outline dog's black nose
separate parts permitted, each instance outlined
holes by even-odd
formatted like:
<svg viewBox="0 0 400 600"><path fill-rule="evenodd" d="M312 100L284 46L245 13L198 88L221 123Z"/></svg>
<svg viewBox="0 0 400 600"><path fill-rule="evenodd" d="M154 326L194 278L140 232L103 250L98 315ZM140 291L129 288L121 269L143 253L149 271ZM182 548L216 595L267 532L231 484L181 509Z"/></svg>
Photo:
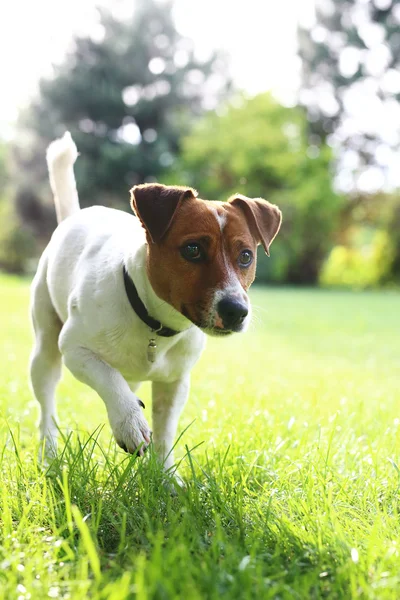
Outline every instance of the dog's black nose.
<svg viewBox="0 0 400 600"><path fill-rule="evenodd" d="M219 302L217 306L217 310L223 322L224 328L234 330L241 325L248 314L248 308L246 304L239 300L235 298L230 298L228 297L223 299Z"/></svg>

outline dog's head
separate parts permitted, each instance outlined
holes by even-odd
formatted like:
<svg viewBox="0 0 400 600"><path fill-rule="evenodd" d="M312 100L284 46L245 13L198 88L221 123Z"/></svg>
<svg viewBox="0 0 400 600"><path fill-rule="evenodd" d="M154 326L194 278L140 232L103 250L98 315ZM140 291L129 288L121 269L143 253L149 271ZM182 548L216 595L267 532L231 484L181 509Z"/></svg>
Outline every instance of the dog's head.
<svg viewBox="0 0 400 600"><path fill-rule="evenodd" d="M261 243L268 255L270 245L279 231L282 217L279 208L262 199L251 199L239 194L233 196L226 202L199 200L195 191L190 188L153 184L137 185L131 191L131 205L145 229L148 244L147 267L150 282L156 294L208 334L223 335L244 330L250 318L250 305L246 292L255 278L257 245Z"/></svg>

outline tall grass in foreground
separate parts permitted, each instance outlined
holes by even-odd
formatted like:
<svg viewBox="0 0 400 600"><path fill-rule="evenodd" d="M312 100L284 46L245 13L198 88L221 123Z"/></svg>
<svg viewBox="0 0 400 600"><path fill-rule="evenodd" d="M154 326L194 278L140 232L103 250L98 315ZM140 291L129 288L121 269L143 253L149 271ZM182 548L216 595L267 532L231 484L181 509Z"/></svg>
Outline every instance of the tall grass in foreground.
<svg viewBox="0 0 400 600"><path fill-rule="evenodd" d="M103 405L93 392L66 374L58 392L62 439L58 458L47 470L37 466L36 404L29 391L26 375L31 336L27 316L28 284L14 279L2 278L0 299L2 348L0 390L0 598L148 599L191 598L398 598L400 593L399 526L400 326L400 293L349 293L282 289L254 290L255 319L250 332L227 340L209 340L207 350L193 374L192 395L182 418L176 452L187 487L172 494L151 452L144 460L125 455L112 441ZM141 395L150 411L150 390L146 384Z"/></svg>

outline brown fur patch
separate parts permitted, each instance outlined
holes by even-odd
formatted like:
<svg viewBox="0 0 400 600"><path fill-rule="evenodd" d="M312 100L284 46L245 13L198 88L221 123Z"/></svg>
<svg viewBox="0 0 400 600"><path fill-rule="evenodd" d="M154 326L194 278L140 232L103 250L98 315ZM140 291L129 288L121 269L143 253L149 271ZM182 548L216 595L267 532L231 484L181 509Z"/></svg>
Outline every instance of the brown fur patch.
<svg viewBox="0 0 400 600"><path fill-rule="evenodd" d="M142 224L146 230L147 236L152 242L159 242L168 230L181 203L188 198L196 198L197 192L191 188L187 188L179 186L166 186L159 184L143 184L134 187L130 190L131 196L131 206L133 210L141 220Z"/></svg>

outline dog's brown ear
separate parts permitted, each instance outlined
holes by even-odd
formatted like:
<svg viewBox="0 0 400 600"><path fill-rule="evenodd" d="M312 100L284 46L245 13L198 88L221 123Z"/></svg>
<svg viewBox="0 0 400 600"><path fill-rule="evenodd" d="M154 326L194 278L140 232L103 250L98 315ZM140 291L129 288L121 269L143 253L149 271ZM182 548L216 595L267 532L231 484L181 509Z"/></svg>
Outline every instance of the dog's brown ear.
<svg viewBox="0 0 400 600"><path fill-rule="evenodd" d="M265 252L269 257L269 248L272 242L278 233L282 222L282 214L278 207L261 198L252 199L240 194L237 194L229 198L228 202L235 206L237 206L244 212L250 229L256 240L263 245Z"/></svg>
<svg viewBox="0 0 400 600"><path fill-rule="evenodd" d="M146 230L149 241L159 243L169 229L182 201L186 199L197 197L197 192L191 188L187 188L179 186L166 186L159 184L144 184L135 186L130 190L131 196L131 207L138 217Z"/></svg>

